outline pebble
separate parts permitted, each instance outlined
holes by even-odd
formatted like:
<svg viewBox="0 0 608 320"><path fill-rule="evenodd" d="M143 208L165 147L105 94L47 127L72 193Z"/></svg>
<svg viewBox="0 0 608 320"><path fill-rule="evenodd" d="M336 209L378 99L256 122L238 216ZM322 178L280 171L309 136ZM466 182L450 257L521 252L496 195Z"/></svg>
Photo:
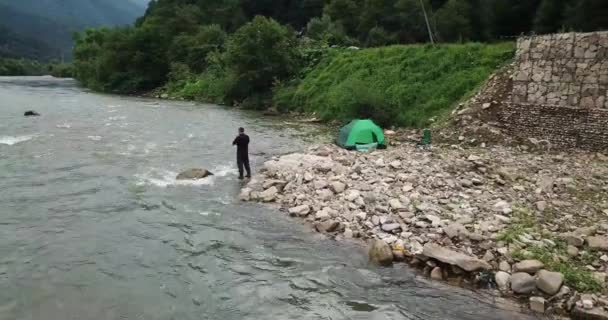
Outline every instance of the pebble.
<svg viewBox="0 0 608 320"><path fill-rule="evenodd" d="M436 280L443 280L443 273L441 268L439 267L434 267L432 270L430 275L431 279Z"/></svg>
<svg viewBox="0 0 608 320"><path fill-rule="evenodd" d="M544 313L545 311L546 300L544 298L540 297L530 297L529 301L530 303L530 309L535 312L540 313Z"/></svg>

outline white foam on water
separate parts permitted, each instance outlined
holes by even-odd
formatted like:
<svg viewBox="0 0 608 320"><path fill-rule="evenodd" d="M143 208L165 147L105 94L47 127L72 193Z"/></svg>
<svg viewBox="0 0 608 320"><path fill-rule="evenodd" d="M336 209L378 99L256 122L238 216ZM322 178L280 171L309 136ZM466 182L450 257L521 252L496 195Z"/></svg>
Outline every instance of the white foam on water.
<svg viewBox="0 0 608 320"><path fill-rule="evenodd" d="M220 213L214 212L202 211L198 213L203 216L207 216L211 215L220 216Z"/></svg>
<svg viewBox="0 0 608 320"><path fill-rule="evenodd" d="M179 173L171 171L156 169L152 169L147 172L143 174L139 174L135 176L137 180L136 185L141 186L150 185L165 188L172 186L196 186L213 185L214 181L213 176L204 179L196 180L177 180L176 177Z"/></svg>
<svg viewBox="0 0 608 320"><path fill-rule="evenodd" d="M71 124L67 123L63 123L61 124L57 124L56 127L59 128L67 129L71 128Z"/></svg>
<svg viewBox="0 0 608 320"><path fill-rule="evenodd" d="M230 165L221 165L217 166L213 169L210 171L217 177L224 177L228 175L237 175L238 170L236 168L236 164L232 166Z"/></svg>
<svg viewBox="0 0 608 320"><path fill-rule="evenodd" d="M125 120L126 118L126 116L112 116L114 117L109 117L108 120L110 121Z"/></svg>
<svg viewBox="0 0 608 320"><path fill-rule="evenodd" d="M136 184L139 186L151 185L163 188L174 186L201 186L214 185L216 179L230 175L236 175L237 171L233 166L225 165L220 165L210 170L215 175L199 180L178 180L176 179L178 172L163 169L153 168L142 174L134 175L137 180ZM226 204L231 202L227 199L226 200Z"/></svg>
<svg viewBox="0 0 608 320"><path fill-rule="evenodd" d="M100 136L88 136L87 138L94 141L98 141L102 140L102 137Z"/></svg>
<svg viewBox="0 0 608 320"><path fill-rule="evenodd" d="M9 145L13 145L30 140L35 136L29 135L25 135L23 136L0 136L0 144Z"/></svg>

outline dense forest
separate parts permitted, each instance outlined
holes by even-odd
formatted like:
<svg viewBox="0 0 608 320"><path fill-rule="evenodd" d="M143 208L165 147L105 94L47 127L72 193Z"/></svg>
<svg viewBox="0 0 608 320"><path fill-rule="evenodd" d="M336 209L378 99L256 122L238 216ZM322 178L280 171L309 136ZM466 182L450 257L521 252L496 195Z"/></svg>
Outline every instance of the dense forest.
<svg viewBox="0 0 608 320"><path fill-rule="evenodd" d="M260 108L269 106L276 92L288 85L293 85L317 64L332 55L335 47L377 47L395 44L428 43L432 40L438 43L491 42L512 41L515 37L526 34L566 31L590 31L608 29L608 1L604 0L280 0L153 0L144 15L131 27L89 30L76 36L74 53L76 77L85 85L100 91L130 93L147 91L163 86L167 91L228 104L241 103L246 107Z"/></svg>
<svg viewBox="0 0 608 320"><path fill-rule="evenodd" d="M35 59L41 61L49 61L53 59L70 59L73 44L72 37L73 33L91 27L125 25L130 25L146 10L147 0L17 0L0 0L0 57Z"/></svg>

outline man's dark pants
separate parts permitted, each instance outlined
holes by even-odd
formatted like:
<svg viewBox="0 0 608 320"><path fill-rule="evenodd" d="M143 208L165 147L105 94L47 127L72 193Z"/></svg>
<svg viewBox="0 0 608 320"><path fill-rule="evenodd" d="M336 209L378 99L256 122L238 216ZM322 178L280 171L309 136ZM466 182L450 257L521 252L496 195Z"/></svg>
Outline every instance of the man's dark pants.
<svg viewBox="0 0 608 320"><path fill-rule="evenodd" d="M251 176L251 172L250 167L248 154L237 154L237 164L239 172L239 176L243 178L243 167L244 167L247 173L248 178L249 177Z"/></svg>

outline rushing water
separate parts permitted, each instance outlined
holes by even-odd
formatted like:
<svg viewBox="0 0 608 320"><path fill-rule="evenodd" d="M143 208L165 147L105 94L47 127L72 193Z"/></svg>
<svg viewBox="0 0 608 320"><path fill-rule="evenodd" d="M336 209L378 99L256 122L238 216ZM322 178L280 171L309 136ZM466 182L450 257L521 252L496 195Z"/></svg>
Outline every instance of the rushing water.
<svg viewBox="0 0 608 320"><path fill-rule="evenodd" d="M365 252L358 246L326 240L277 211L260 205L240 203L236 199L240 185L234 169L234 151L230 144L238 126L245 126L252 139L252 165L259 167L265 156L298 150L306 146L303 137L310 129L291 128L282 120L271 121L222 107L99 95L80 90L73 81L48 78L0 78L0 319L68 320L73 319L219 319L515 319L524 316L499 309L485 296L466 290L427 282L405 267L382 269L368 265ZM205 167L216 173L215 177L196 183L178 183L173 179L179 171L191 167ZM30 109L38 111L42 117L24 118L23 112Z"/></svg>

